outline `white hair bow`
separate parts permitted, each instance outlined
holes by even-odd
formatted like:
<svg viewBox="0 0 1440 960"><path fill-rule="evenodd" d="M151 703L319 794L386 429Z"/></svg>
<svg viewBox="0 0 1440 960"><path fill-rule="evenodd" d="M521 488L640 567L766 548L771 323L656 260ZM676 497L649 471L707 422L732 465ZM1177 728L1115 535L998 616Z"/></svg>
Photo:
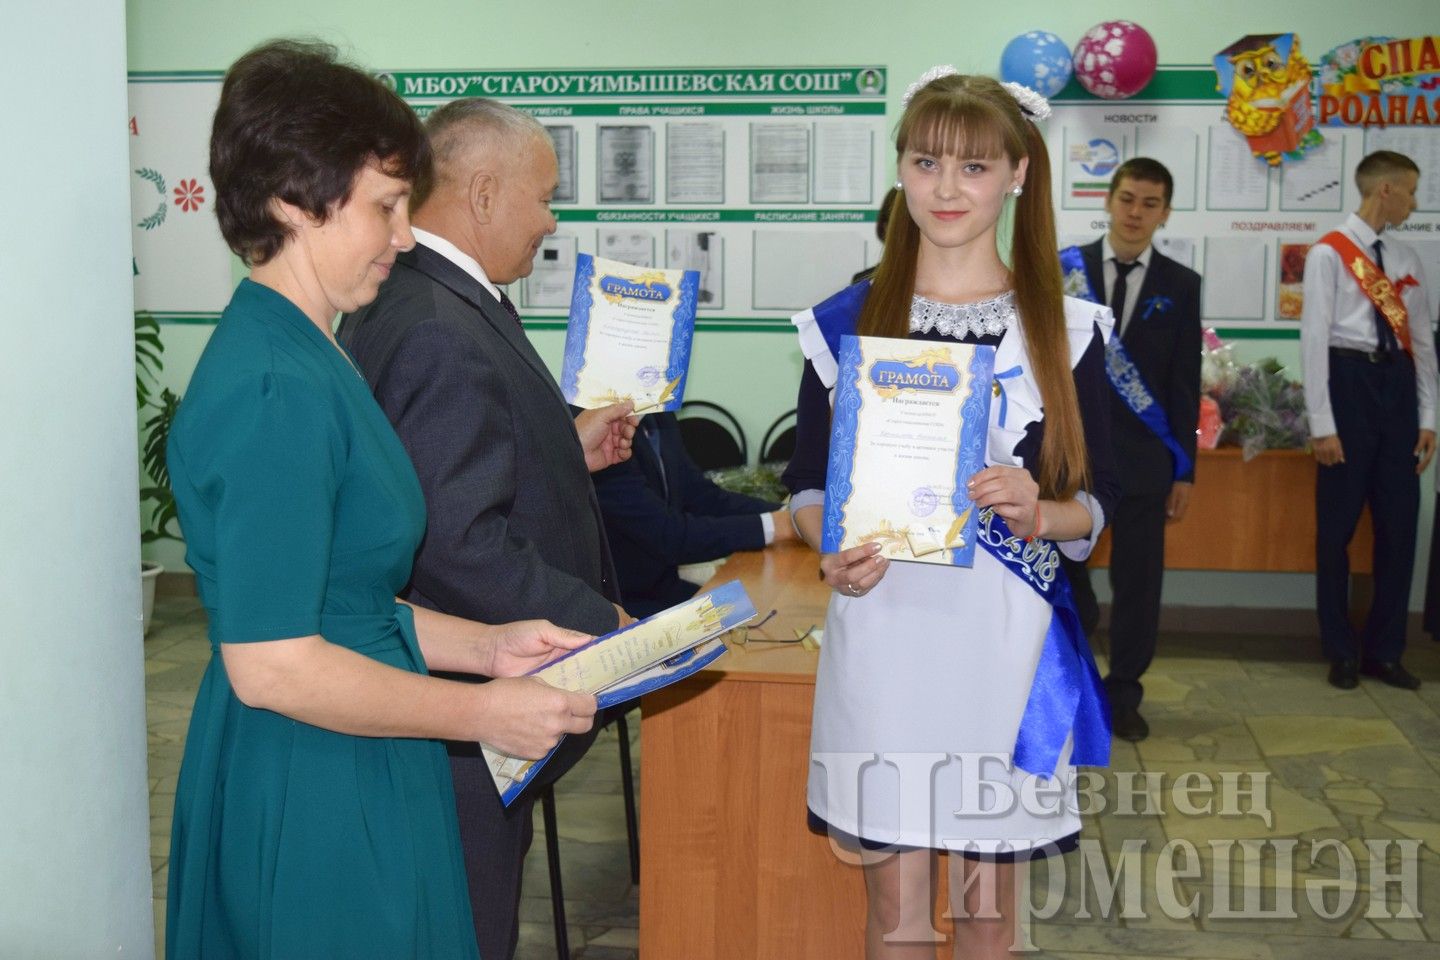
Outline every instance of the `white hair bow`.
<svg viewBox="0 0 1440 960"><path fill-rule="evenodd" d="M1026 118L1035 121L1050 119L1052 113L1052 109L1048 100L1042 95L1030 88L1015 82L1006 81L1001 84L1017 103ZM902 109L907 108L916 93L932 82L947 76L958 75L959 71L953 65L938 65L928 70L906 89L901 101Z"/></svg>
<svg viewBox="0 0 1440 960"><path fill-rule="evenodd" d="M907 88L902 98L902 109L906 108L916 93L921 89L937 79L953 75L958 75L959 71L953 65L938 65L925 72L913 83Z"/></svg>

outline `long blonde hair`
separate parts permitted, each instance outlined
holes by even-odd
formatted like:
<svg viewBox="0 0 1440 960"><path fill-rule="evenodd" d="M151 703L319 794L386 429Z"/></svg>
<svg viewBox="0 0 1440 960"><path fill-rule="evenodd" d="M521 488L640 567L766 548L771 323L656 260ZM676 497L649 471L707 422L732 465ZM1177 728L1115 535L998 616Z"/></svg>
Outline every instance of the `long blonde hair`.
<svg viewBox="0 0 1440 960"><path fill-rule="evenodd" d="M1013 165L1028 157L1028 169L1022 195L1016 200L1010 262L1015 284L1015 299L1025 335L1025 346L1044 410L1045 424L1037 477L1043 498L1068 499L1088 478L1088 462L1082 421L1072 375L1051 194L1051 175L1047 148L1035 125L1024 117L1014 97L994 79L978 76L951 75L932 81L915 94L901 118L896 135L897 157L912 149L936 156L946 155L967 158L1007 158ZM862 336L907 337L921 231L909 213L903 193L892 199L884 249L856 328Z"/></svg>

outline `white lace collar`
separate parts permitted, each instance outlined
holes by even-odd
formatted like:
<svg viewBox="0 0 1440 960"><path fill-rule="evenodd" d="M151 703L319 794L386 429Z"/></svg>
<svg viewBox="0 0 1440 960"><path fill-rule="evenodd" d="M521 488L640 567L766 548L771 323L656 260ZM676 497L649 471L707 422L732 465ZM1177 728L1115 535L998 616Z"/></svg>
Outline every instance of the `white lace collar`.
<svg viewBox="0 0 1440 960"><path fill-rule="evenodd" d="M931 300L917 294L913 297L910 318L910 331L926 333L933 329L945 336L960 339L971 334L977 337L1003 334L1016 317L1013 291L1007 291L991 299L967 304L949 304Z"/></svg>

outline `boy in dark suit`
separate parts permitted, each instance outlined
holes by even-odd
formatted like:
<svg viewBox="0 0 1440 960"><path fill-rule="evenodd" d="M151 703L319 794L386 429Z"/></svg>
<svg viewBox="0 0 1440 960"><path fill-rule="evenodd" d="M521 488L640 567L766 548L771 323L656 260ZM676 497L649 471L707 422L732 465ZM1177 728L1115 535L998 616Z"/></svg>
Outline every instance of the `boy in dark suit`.
<svg viewBox="0 0 1440 960"><path fill-rule="evenodd" d="M1122 481L1122 498L1112 518L1110 668L1105 681L1112 708L1114 735L1135 742L1148 736L1148 725L1138 710L1144 692L1140 679L1153 658L1156 647L1164 564L1165 525L1184 518L1194 478L1201 363L1200 275L1153 248L1153 236L1169 217L1174 180L1165 166L1150 158L1134 158L1117 169L1111 181L1105 207L1111 226L1105 237L1080 248L1091 292L1112 308L1116 320L1115 333L1163 415L1162 420L1184 460L1116 392L1112 396L1112 442ZM1087 633L1098 620L1098 608L1085 565L1069 562L1067 566Z"/></svg>
<svg viewBox="0 0 1440 960"><path fill-rule="evenodd" d="M770 543L795 539L788 512L773 503L722 489L703 475L684 449L676 417L671 412L645 415L634 439L631 459L596 473L593 477L626 610L636 617L645 617L691 598L698 586L680 578L677 566L722 558L738 550L758 550Z"/></svg>

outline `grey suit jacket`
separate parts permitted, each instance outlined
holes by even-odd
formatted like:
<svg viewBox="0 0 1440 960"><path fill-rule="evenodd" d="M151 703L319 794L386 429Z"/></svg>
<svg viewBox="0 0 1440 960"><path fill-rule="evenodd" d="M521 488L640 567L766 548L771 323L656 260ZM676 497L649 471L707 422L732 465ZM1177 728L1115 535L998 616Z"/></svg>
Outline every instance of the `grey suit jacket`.
<svg viewBox="0 0 1440 960"><path fill-rule="evenodd" d="M599 634L615 629L617 590L599 508L569 407L553 378L517 324L485 288L453 263L422 245L402 254L373 304L343 318L338 335L354 357L414 463L427 503L427 532L416 558L407 599L443 612L491 623L543 617L568 628Z"/></svg>

